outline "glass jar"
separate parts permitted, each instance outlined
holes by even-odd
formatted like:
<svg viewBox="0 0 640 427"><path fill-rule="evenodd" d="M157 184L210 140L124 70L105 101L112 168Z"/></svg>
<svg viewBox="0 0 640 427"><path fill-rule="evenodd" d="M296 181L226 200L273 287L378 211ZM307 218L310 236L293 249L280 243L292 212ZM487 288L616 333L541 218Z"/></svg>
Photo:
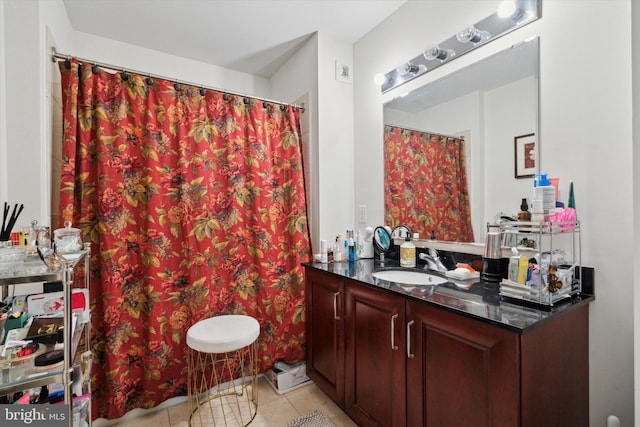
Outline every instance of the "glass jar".
<svg viewBox="0 0 640 427"><path fill-rule="evenodd" d="M64 228L59 228L54 231L54 243L57 252L62 254L79 252L82 248L82 241L80 235L80 229L71 227L71 222L66 220Z"/></svg>

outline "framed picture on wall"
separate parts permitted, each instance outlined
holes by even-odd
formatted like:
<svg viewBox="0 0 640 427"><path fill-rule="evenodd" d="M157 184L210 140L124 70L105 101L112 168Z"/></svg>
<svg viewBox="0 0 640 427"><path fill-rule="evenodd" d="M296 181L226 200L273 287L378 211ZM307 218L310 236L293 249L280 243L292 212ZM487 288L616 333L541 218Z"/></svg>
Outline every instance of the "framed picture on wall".
<svg viewBox="0 0 640 427"><path fill-rule="evenodd" d="M536 141L534 133L514 137L515 147L515 178L525 178L532 177L535 173L537 159L536 158Z"/></svg>

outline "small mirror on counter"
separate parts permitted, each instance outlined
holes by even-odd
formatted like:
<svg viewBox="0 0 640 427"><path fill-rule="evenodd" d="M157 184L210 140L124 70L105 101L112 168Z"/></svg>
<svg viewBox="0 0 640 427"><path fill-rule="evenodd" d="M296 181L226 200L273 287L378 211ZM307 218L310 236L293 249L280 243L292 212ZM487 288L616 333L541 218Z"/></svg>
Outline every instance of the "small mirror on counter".
<svg viewBox="0 0 640 427"><path fill-rule="evenodd" d="M383 254L389 251L391 247L391 236L388 230L385 227L377 226L374 231L373 245L376 254Z"/></svg>

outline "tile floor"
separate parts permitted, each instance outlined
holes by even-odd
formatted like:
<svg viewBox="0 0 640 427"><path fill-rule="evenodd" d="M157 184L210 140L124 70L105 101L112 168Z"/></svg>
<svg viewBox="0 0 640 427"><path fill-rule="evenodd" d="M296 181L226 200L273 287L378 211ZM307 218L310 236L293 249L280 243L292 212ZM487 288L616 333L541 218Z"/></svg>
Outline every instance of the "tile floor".
<svg viewBox="0 0 640 427"><path fill-rule="evenodd" d="M348 416L313 383L304 386L281 395L277 394L262 375L259 379L258 404L258 409L256 417L250 425L252 427L283 427L290 421L302 415L308 414L316 410L323 410L337 427L353 427L357 426ZM97 420L92 426L97 427L188 427L188 416L187 405L186 401L166 408L146 412L142 415L134 416L128 414L120 420L114 421Z"/></svg>

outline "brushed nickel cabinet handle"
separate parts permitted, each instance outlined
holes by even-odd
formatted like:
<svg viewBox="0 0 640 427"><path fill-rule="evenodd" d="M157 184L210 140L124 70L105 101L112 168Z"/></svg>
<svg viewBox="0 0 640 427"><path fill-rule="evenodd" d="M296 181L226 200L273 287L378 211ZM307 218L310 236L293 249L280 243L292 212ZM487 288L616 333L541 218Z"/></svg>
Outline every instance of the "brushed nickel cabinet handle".
<svg viewBox="0 0 640 427"><path fill-rule="evenodd" d="M340 320L340 317L338 316L337 309L337 299L340 294L340 292L336 292L335 294L334 292L334 299L333 303L334 313L334 319L336 320Z"/></svg>
<svg viewBox="0 0 640 427"><path fill-rule="evenodd" d="M394 350L398 350L398 348L395 344L395 321L398 317L398 314L394 314L391 318L391 349Z"/></svg>
<svg viewBox="0 0 640 427"><path fill-rule="evenodd" d="M411 321L407 323L407 358L414 358L415 356L411 351L411 326L415 323L413 319Z"/></svg>

